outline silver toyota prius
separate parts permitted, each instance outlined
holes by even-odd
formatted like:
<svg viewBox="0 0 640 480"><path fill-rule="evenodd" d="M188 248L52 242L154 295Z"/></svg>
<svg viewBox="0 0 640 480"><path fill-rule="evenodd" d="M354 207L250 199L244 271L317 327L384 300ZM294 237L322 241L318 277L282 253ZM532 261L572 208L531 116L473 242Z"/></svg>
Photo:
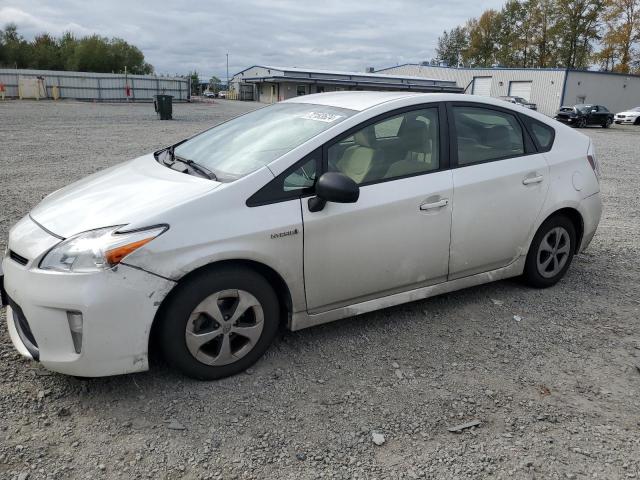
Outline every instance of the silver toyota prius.
<svg viewBox="0 0 640 480"><path fill-rule="evenodd" d="M334 92L295 98L245 114L183 141L93 175L49 195L11 229L0 277L10 336L17 351L52 370L76 376L104 376L147 370L149 347L158 348L170 364L187 375L201 379L218 379L244 370L263 356L281 325L296 330L504 278L520 276L532 287L551 287L563 277L575 255L589 245L600 219L599 168L590 138L536 112L498 100L464 95L375 92Z"/></svg>

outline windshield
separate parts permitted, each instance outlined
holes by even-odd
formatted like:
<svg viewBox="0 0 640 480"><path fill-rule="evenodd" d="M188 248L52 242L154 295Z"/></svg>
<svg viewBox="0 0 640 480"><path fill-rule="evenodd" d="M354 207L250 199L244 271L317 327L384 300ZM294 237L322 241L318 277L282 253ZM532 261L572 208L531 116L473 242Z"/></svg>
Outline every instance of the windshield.
<svg viewBox="0 0 640 480"><path fill-rule="evenodd" d="M174 152L176 156L186 160L190 160L209 169L222 181L231 181L242 177L266 165L310 139L356 113L352 110L320 105L301 103L280 103L254 111L231 120L204 132L177 146Z"/></svg>

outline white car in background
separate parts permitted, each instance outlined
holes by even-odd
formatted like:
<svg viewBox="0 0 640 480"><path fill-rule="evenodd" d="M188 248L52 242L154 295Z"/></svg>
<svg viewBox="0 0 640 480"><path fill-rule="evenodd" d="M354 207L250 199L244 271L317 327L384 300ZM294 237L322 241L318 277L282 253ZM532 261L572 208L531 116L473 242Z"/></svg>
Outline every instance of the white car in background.
<svg viewBox="0 0 640 480"><path fill-rule="evenodd" d="M504 278L521 276L531 287L551 287L565 275L574 255L588 247L600 219L599 170L590 138L539 113L495 99L465 95L376 92L337 92L298 97L245 114L171 146L95 174L49 195L10 230L6 257L2 263L9 334L18 352L55 371L85 377L112 375L147 370L149 346L157 347L172 366L197 379L216 379L241 372L263 356L281 324L296 330Z"/></svg>
<svg viewBox="0 0 640 480"><path fill-rule="evenodd" d="M636 107L630 109L626 111L617 113L614 118L614 122L617 124L627 124L640 125L640 106Z"/></svg>

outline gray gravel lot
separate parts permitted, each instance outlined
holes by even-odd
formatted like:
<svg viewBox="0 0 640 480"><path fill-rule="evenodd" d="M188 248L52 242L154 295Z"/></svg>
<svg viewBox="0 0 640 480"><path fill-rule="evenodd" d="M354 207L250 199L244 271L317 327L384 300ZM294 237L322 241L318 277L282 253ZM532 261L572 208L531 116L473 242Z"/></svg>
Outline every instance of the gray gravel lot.
<svg viewBox="0 0 640 480"><path fill-rule="evenodd" d="M84 381L44 371L15 353L0 317L0 479L153 478L179 479L452 478L638 478L640 474L640 191L640 127L584 130L595 141L603 171L602 188L605 210L597 235L587 252L576 257L567 277L551 290L533 290L513 281L502 281L294 333L283 332L263 360L245 374L209 384L188 380L160 365L149 373ZM159 122L150 105L0 101L0 247L4 248L9 227L49 192L93 172L163 146L256 106L239 102L174 105L174 122ZM446 428L478 419L481 425L456 435Z"/></svg>

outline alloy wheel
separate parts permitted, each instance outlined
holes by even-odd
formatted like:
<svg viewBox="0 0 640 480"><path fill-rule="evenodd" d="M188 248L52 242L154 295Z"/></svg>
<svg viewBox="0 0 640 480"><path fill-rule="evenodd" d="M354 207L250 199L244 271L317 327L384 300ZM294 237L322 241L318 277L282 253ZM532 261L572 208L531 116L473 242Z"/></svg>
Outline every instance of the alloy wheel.
<svg viewBox="0 0 640 480"><path fill-rule="evenodd" d="M185 332L185 339L187 347L192 356L200 362L207 365L218 366L226 365L235 362L249 353L260 339L264 326L264 314L260 302L250 293L243 290L236 289L217 292L207 297L192 311L187 322Z"/></svg>
<svg viewBox="0 0 640 480"><path fill-rule="evenodd" d="M545 278L551 278L560 273L568 260L571 246L571 242L569 234L565 228L559 226L550 230L543 238L540 244L537 254L537 268L540 275Z"/></svg>

